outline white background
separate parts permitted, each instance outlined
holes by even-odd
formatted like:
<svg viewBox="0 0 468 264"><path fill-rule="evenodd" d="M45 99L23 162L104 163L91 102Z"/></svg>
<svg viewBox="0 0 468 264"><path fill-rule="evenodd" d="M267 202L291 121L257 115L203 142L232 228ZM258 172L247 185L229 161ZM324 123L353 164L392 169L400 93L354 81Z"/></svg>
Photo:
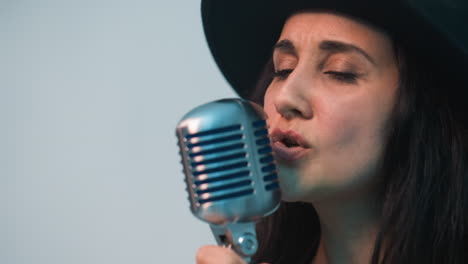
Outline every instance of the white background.
<svg viewBox="0 0 468 264"><path fill-rule="evenodd" d="M180 118L193 107L216 99L235 96L217 69L206 44L201 23L199 0L114 1L110 0L74 1L0 0L0 252L0 264L155 263L194 263L197 247L214 242L208 226L191 215L176 144L175 127Z"/></svg>

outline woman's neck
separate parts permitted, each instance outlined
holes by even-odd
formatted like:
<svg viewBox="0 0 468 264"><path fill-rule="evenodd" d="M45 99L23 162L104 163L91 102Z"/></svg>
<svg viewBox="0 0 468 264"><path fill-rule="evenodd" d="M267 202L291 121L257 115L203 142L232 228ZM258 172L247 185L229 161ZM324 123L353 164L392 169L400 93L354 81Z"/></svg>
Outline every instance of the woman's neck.
<svg viewBox="0 0 468 264"><path fill-rule="evenodd" d="M316 264L366 264L370 262L374 247L375 241L379 226L380 216L380 207L377 197L364 192L356 192L359 194L350 195L336 199L328 199L314 202L313 204L319 217L321 225L321 241L313 263Z"/></svg>

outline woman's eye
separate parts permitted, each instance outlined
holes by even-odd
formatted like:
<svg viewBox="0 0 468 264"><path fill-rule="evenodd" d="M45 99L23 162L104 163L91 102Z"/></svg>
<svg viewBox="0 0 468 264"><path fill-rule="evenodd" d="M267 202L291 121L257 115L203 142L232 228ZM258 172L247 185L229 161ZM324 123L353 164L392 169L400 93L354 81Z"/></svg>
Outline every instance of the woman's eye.
<svg viewBox="0 0 468 264"><path fill-rule="evenodd" d="M324 72L324 73L329 75L334 79L340 82L349 83L351 83L352 84L357 82L358 74L357 74L350 72L346 72L330 71L326 71L328 72Z"/></svg>
<svg viewBox="0 0 468 264"><path fill-rule="evenodd" d="M276 77L280 79L286 79L286 77L294 70L292 69L282 69L284 70L279 70L274 72L274 76L276 79Z"/></svg>

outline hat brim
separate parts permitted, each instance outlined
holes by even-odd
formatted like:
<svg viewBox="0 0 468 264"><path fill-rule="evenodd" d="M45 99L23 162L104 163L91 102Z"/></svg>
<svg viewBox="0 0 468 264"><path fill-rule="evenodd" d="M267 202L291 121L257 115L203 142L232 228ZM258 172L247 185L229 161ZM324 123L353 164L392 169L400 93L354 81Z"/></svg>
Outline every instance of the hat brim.
<svg viewBox="0 0 468 264"><path fill-rule="evenodd" d="M462 7L449 19L443 16L433 17L438 12L431 12L430 0L425 0L425 5L410 4L406 1L378 1L360 0L356 1L342 0L291 0L287 1L273 0L238 0L234 1L202 0L201 10L204 30L209 47L220 70L228 82L241 97L249 99L254 91L259 76L272 53L272 47L278 39L285 21L292 13L303 9L327 10L344 14L362 20L383 30L402 41L408 46L413 46L412 51L420 52L424 56L431 56L431 59L441 64L460 69L468 76L468 48L464 43L468 37L460 31L466 18L462 18L466 5Z"/></svg>

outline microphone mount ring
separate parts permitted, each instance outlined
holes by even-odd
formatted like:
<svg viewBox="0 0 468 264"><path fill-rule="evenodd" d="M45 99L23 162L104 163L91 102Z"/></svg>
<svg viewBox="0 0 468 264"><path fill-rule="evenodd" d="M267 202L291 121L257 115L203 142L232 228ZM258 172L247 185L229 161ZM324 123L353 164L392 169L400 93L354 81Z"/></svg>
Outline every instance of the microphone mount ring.
<svg viewBox="0 0 468 264"><path fill-rule="evenodd" d="M256 237L255 222L249 222L243 223L235 222L237 223L228 222L227 224L221 225L210 224L210 227L218 244L223 246L232 248L235 252L239 254L247 263L251 263L251 256L255 254L258 248L258 242Z"/></svg>
<svg viewBox="0 0 468 264"><path fill-rule="evenodd" d="M253 234L249 233L243 233L237 240L235 245L244 255L249 256L254 255L258 248L258 243L256 238Z"/></svg>

